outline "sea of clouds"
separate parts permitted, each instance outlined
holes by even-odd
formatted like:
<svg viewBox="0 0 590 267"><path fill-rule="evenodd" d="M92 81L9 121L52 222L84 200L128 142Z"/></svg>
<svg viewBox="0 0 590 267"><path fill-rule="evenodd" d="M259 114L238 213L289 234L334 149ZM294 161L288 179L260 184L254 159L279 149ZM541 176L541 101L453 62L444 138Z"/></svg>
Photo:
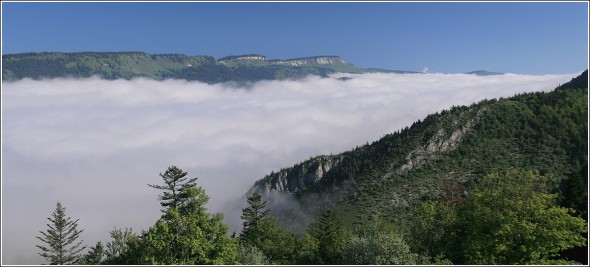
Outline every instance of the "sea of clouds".
<svg viewBox="0 0 590 267"><path fill-rule="evenodd" d="M25 80L2 83L2 264L39 264L45 262L37 253L39 231L44 230L58 200L65 206L67 215L79 220L78 226L85 231L80 235L86 245L109 241L108 232L114 228L133 227L135 233L150 227L161 215L157 191L146 184L162 184L159 174L172 164L188 172L190 177L198 177L198 183L211 198L208 206L210 212L223 212L232 231L239 231L241 210L234 208L254 181L273 171L288 167L316 155L342 152L378 139L432 113L458 105L468 105L483 99L510 97L517 93L550 90L578 75L578 73L561 75L529 76L512 74L489 76L454 74L345 74L350 80L337 80L342 74L327 78L311 77L295 81L263 81L244 86L225 84L211 85L180 80L155 81L143 79L107 81L98 78L80 79Z"/></svg>

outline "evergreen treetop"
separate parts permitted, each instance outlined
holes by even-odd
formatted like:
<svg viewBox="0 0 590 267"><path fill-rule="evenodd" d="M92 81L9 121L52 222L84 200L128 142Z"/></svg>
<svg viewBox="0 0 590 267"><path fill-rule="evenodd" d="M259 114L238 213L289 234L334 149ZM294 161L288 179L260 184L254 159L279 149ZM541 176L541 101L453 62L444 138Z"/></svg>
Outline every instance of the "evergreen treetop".
<svg viewBox="0 0 590 267"><path fill-rule="evenodd" d="M51 223L46 225L49 227L46 231L39 231L42 235L42 237L36 237L47 245L35 245L43 251L38 253L49 261L53 265L58 265L75 264L79 262L80 258L79 253L87 247L82 245L83 240L76 242L79 237L79 234L84 230L78 230L77 225L78 219L74 221L69 217L66 218L65 209L60 202L57 202L56 208L51 217L47 218Z"/></svg>

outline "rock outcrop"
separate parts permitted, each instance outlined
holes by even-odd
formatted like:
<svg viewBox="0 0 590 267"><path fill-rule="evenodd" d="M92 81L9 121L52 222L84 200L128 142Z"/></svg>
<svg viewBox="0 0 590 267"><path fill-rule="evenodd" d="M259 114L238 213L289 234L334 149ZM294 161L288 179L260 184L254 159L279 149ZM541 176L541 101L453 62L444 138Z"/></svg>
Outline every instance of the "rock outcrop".
<svg viewBox="0 0 590 267"><path fill-rule="evenodd" d="M432 136L424 146L425 147L418 148L409 153L406 158L406 163L397 169L396 173L398 174L406 172L423 165L428 159L433 157L436 153L450 151L457 147L463 137L478 121L485 109L482 107L474 118L468 121L450 134L449 138L445 138L446 134L445 129L441 128Z"/></svg>
<svg viewBox="0 0 590 267"><path fill-rule="evenodd" d="M340 57L336 56L316 56L318 57L313 57L299 58L283 60L275 60L269 61L273 64L278 65L301 66L309 65L313 65L320 64L318 65L339 64L348 64L347 61Z"/></svg>
<svg viewBox="0 0 590 267"><path fill-rule="evenodd" d="M284 169L276 173L272 173L256 183L255 187L267 191L287 192L292 193L305 191L307 189L311 188L320 183L325 174L337 165L341 160L333 156L319 156L303 163L296 165L292 168Z"/></svg>

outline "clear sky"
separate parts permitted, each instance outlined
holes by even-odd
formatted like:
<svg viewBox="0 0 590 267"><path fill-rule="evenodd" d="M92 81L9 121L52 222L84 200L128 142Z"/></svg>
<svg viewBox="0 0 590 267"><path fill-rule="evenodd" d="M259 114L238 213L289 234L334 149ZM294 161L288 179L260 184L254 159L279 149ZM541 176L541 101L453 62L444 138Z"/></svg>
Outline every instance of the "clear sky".
<svg viewBox="0 0 590 267"><path fill-rule="evenodd" d="M421 71L427 68L432 72L464 72L482 69L492 71L532 74L551 74L572 73L586 69L588 65L588 4L584 2L470 3L403 3L397 2L363 3L260 3L148 2L74 3L36 2L32 3L2 2L2 54L50 51L67 52L90 51L140 51L150 53L179 53L189 55L210 55L216 57L254 53L266 55L270 60L319 55L340 55L356 66Z"/></svg>

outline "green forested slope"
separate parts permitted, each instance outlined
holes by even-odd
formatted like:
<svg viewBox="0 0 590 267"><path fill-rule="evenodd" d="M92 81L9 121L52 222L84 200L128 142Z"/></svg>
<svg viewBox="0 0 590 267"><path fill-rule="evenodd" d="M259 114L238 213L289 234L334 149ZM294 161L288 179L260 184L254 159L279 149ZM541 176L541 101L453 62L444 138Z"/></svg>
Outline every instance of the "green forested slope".
<svg viewBox="0 0 590 267"><path fill-rule="evenodd" d="M380 218L403 225L417 206L427 200L448 200L459 203L467 201L472 190L481 178L490 173L503 171L512 168L538 171L542 174L554 175L559 183L551 190L562 193L562 199L574 199L574 195L568 195L570 181L580 178L587 168L588 104L587 88L567 88L546 93L540 92L523 94L503 99L485 100L470 106L455 107L427 117L399 131L385 136L379 140L338 155L319 156L267 176L257 182L253 189L266 196L273 212L283 225L299 233L307 228L301 222L310 222L327 208L334 209L339 219L347 225L353 225L366 219ZM272 204L278 196L293 198L298 205ZM585 211L578 208L580 214Z"/></svg>
<svg viewBox="0 0 590 267"><path fill-rule="evenodd" d="M26 78L35 79L65 77L84 78L97 75L105 79L129 79L137 77L143 77L158 80L171 78L176 79L195 80L210 83L233 81L242 82L265 80L301 78L311 74L325 77L331 73L338 72L361 73L366 71L357 67L336 56L327 56L300 58L284 60L268 60L262 55L248 55L225 57L218 60L210 56L188 56L180 54L149 54L141 52L91 52L71 53L43 52L2 55L3 72L3 80L16 80Z"/></svg>

